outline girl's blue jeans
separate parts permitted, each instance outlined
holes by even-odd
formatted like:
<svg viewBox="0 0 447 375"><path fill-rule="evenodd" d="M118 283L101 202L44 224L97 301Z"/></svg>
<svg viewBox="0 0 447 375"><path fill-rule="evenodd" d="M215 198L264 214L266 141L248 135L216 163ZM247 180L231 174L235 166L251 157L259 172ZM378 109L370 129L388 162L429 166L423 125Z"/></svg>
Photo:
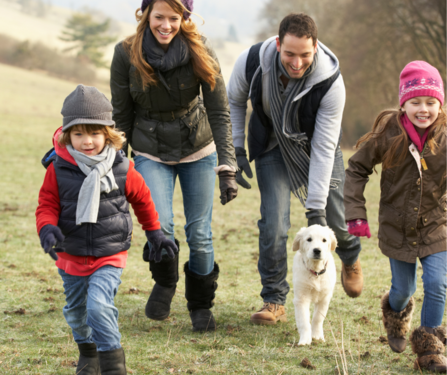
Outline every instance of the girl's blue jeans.
<svg viewBox="0 0 447 375"><path fill-rule="evenodd" d="M72 276L59 268L59 273L62 278L67 305L63 309L63 313L68 324L71 327L74 339L77 344L90 343L94 342L97 346L97 351L108 351L118 349L121 347L120 341L121 337L118 326L118 310L114 304L114 298L121 283L120 277L122 273L123 269L107 265L96 270L92 275L86 276Z"/></svg>
<svg viewBox="0 0 447 375"><path fill-rule="evenodd" d="M150 191L158 213L162 231L169 238L174 240L174 228L173 197L176 179L178 175L182 192L184 213L186 220L185 230L187 242L190 250L189 263L189 269L199 275L208 275L214 268L214 252L213 248L211 226L214 190L216 175L213 169L216 165L217 160L216 151L210 155L194 162L169 165L154 161L139 155L135 156L135 168L143 177Z"/></svg>
<svg viewBox="0 0 447 375"><path fill-rule="evenodd" d="M447 271L447 252L443 251L420 259L423 270L422 278L424 291L424 297L421 315L421 326L424 326L433 328L441 325L445 310L447 279L446 275ZM390 306L394 311L399 312L403 310L407 305L411 297L416 292L417 270L417 263L409 263L389 258L390 262L392 275L391 286L389 297Z"/></svg>

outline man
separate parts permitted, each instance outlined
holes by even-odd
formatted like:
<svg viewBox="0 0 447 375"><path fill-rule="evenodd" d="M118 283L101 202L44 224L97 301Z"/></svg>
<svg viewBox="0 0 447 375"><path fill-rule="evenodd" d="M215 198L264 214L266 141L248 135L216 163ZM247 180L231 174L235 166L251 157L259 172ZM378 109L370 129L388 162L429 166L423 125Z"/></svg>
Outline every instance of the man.
<svg viewBox="0 0 447 375"><path fill-rule="evenodd" d="M343 199L343 189L345 177L342 152L339 146L341 135L341 123L345 100L345 90L337 59L333 53L317 39L317 28L313 19L302 13L289 15L280 22L279 35L251 47L240 55L236 63L227 88L233 127L233 137L239 169L237 180L242 187L252 188L242 176L242 170L251 178L252 173L244 146L245 136L245 118L248 98L250 97L253 109L248 128L248 145L250 161L255 160L258 183L261 195L261 218L258 222L260 253L258 267L263 287L261 293L264 303L263 307L249 318L254 324L274 324L287 319L284 306L289 288L287 281L287 232L290 227L290 192L292 191L305 207L309 226L314 224L327 225L334 230L338 243L336 251L342 261L341 281L346 293L353 298L360 296L363 286L363 275L358 257L361 250L359 238L349 235L345 223Z"/></svg>

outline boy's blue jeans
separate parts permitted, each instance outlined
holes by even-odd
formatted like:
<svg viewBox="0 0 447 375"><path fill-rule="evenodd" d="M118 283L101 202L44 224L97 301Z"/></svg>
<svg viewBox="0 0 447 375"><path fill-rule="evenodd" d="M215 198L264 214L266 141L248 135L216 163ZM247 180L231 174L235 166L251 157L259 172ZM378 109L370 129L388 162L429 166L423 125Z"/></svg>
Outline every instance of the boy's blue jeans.
<svg viewBox="0 0 447 375"><path fill-rule="evenodd" d="M423 270L422 278L424 291L424 297L421 315L421 326L424 326L433 328L441 325L445 310L447 279L447 252L443 251L420 259ZM408 263L390 258L390 263L392 275L391 286L389 297L390 306L394 311L399 312L403 310L407 305L411 296L416 292L417 273L417 263Z"/></svg>
<svg viewBox="0 0 447 375"><path fill-rule="evenodd" d="M106 265L95 271L92 275L86 276L72 276L59 268L59 273L62 277L66 298L67 305L63 308L63 313L68 324L72 330L74 339L77 344L90 343L94 342L97 346L97 351L108 351L121 348L120 340L121 336L118 326L118 310L114 305L114 298L121 283L120 277L124 269Z"/></svg>
<svg viewBox="0 0 447 375"><path fill-rule="evenodd" d="M186 220L185 230L187 242L190 250L189 263L189 269L199 275L207 275L214 270L214 252L213 248L211 226L214 191L216 176L214 170L217 160L216 151L210 155L194 162L169 165L154 161L139 155L135 156L135 168L141 174L150 190L158 214L161 227L167 238L174 239L174 228L173 197L176 179L178 175L182 192L184 213Z"/></svg>
<svg viewBox="0 0 447 375"><path fill-rule="evenodd" d="M261 155L255 159L257 178L261 196L261 218L258 222L259 232L259 256L258 267L263 287L261 294L263 301L284 305L286 301L286 297L290 289L286 279L287 273L287 243L288 237L287 233L290 227L290 215L291 195L290 184L287 169L279 147L278 146ZM345 219L345 213L343 197L345 174L342 151L337 146L331 178L339 180L339 184L330 189L326 208L326 218L328 226L334 231L338 242L336 251L343 263L348 266L355 263L361 250L360 238L348 234ZM300 204L297 198L294 204Z"/></svg>

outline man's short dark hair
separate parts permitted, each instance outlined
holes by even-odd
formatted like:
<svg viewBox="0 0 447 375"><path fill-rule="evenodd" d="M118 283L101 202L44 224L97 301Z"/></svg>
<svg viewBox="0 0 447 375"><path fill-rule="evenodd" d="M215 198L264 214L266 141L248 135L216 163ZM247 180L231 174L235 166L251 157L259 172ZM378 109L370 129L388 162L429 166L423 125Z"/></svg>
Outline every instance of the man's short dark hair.
<svg viewBox="0 0 447 375"><path fill-rule="evenodd" d="M313 44L314 46L317 41L317 27L313 19L307 15L303 13L291 13L282 20L279 27L279 40L281 45L286 34L290 34L299 38L305 37L312 38Z"/></svg>

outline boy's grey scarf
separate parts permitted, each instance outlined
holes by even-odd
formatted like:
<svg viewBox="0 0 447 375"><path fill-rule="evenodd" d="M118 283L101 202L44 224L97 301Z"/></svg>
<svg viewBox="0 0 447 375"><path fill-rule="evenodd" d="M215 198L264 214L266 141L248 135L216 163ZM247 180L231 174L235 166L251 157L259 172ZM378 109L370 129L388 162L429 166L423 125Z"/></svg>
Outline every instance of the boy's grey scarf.
<svg viewBox="0 0 447 375"><path fill-rule="evenodd" d="M76 213L76 225L80 225L84 223L96 223L97 221L101 193L108 193L118 189L112 169L113 164L116 156L116 150L108 145L106 145L103 151L99 154L95 156L88 156L74 149L71 145L67 145L67 149L70 154L75 160L81 170L86 176L79 192Z"/></svg>
<svg viewBox="0 0 447 375"><path fill-rule="evenodd" d="M307 77L312 74L316 67L318 59L318 54L314 54L314 59L311 65L300 79L296 80L293 87L289 93L284 103L282 103L280 90L278 83L278 70L290 80L289 85L293 83L285 68L281 64L280 55L277 51L273 56L272 67L272 71L270 75L270 84L271 88L269 96L271 107L273 126L288 173L292 192L298 198L304 207L308 194L308 184L310 157L310 143L305 133L301 132L299 123L298 110L300 105L301 99L294 102L293 100L302 90L305 84Z"/></svg>

